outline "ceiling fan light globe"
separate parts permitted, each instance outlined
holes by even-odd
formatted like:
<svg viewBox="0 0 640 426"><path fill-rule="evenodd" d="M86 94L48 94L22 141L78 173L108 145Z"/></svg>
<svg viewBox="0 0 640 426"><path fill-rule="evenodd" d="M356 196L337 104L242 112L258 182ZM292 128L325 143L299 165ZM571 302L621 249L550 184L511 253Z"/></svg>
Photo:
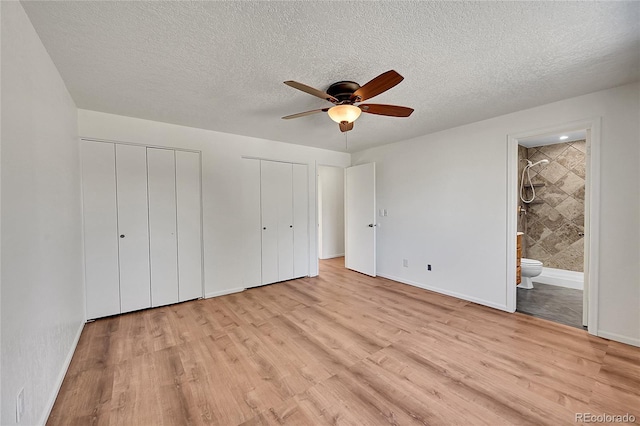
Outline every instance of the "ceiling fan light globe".
<svg viewBox="0 0 640 426"><path fill-rule="evenodd" d="M328 114L331 119L337 123L345 122L350 123L354 122L361 114L361 109L353 105L344 104L346 105L338 105L333 107L328 110Z"/></svg>

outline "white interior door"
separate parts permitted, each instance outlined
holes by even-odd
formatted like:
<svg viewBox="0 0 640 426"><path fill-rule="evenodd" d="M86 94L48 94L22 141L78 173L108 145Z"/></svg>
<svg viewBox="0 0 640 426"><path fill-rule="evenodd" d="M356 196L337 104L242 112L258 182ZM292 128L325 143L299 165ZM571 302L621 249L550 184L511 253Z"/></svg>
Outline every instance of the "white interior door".
<svg viewBox="0 0 640 426"><path fill-rule="evenodd" d="M261 267L262 259L262 239L261 210L261 183L260 160L252 159L242 159L243 174L242 177L243 225L243 285L247 288L255 287L263 284Z"/></svg>
<svg viewBox="0 0 640 426"><path fill-rule="evenodd" d="M121 313L151 307L150 288L149 246L146 153L146 147L117 144L116 149L116 166L117 188L119 246L119 260L121 307Z"/></svg>
<svg viewBox="0 0 640 426"><path fill-rule="evenodd" d="M293 164L293 228L293 245L294 267L293 276L297 278L309 275L309 241L308 218L308 205L309 201L308 194L308 169L307 165L297 164Z"/></svg>
<svg viewBox="0 0 640 426"><path fill-rule="evenodd" d="M150 272L151 286L151 306L156 307L178 302L178 278L176 205L175 153L173 150L153 148L147 148L148 197L149 209Z"/></svg>
<svg viewBox="0 0 640 426"><path fill-rule="evenodd" d="M278 266L278 204L280 185L278 169L279 163L268 161L260 161L260 180L261 190L260 194L261 202L261 222L262 228L261 251L261 266L262 284L267 284L279 281Z"/></svg>
<svg viewBox="0 0 640 426"><path fill-rule="evenodd" d="M375 191L375 162L347 168L345 172L345 209L346 213L345 222L345 267L371 276L376 276L376 214Z"/></svg>
<svg viewBox="0 0 640 426"><path fill-rule="evenodd" d="M116 192L115 146L110 143L105 143L82 141L81 146L84 231L86 298L87 318L92 319L120 313L120 297L118 263L118 238Z"/></svg>
<svg viewBox="0 0 640 426"><path fill-rule="evenodd" d="M176 161L177 220L179 289L179 301L183 301L203 297L202 264L201 198L201 189L200 154L195 152L175 151Z"/></svg>

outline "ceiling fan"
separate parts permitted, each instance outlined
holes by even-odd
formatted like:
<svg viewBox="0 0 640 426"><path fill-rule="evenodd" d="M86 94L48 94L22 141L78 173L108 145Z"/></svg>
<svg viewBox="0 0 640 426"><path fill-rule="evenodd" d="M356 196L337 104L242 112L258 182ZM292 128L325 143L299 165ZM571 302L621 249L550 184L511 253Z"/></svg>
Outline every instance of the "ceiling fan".
<svg viewBox="0 0 640 426"><path fill-rule="evenodd" d="M331 84L325 92L295 81L285 81L284 84L333 103L333 107L318 109L285 116L283 119L291 119L305 116L321 112L328 112L329 117L339 124L340 131L345 132L352 130L356 119L360 116L361 112L372 114L399 117L409 117L414 110L408 107L382 104L357 104L380 94L399 84L404 78L394 70L390 70L376 77L361 87L357 82L347 81L342 81Z"/></svg>

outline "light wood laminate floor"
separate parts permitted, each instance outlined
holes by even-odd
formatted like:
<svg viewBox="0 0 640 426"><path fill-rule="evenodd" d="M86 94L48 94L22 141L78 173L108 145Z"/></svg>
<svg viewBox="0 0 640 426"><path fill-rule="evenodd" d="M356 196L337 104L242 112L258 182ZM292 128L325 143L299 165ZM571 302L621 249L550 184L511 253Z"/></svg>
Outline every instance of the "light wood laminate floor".
<svg viewBox="0 0 640 426"><path fill-rule="evenodd" d="M575 413L612 414L633 413L640 422L640 349L591 336L585 331L521 314L510 314L398 283L345 270L342 258L321 262L321 276L271 285L217 298L190 302L104 319L86 325L48 423L52 425L160 425L209 424L225 425L308 424L396 425L477 424L497 425L510 424L574 424Z"/></svg>

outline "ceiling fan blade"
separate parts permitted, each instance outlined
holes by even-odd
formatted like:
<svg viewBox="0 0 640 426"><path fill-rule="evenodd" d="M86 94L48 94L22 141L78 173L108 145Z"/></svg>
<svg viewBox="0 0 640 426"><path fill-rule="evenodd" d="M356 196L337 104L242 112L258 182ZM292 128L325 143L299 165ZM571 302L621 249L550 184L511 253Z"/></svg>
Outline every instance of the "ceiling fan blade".
<svg viewBox="0 0 640 426"><path fill-rule="evenodd" d="M346 132L352 130L354 126L354 124L353 122L349 123L347 122L343 122L338 124L341 131L342 132Z"/></svg>
<svg viewBox="0 0 640 426"><path fill-rule="evenodd" d="M354 92L351 99L360 99L355 102L360 102L378 95L388 90L401 82L404 78L400 74L393 70L390 70L376 77Z"/></svg>
<svg viewBox="0 0 640 426"><path fill-rule="evenodd" d="M408 117L413 113L414 109L408 107L391 105L379 104L361 104L357 106L364 112L367 113L387 116L400 117Z"/></svg>
<svg viewBox="0 0 640 426"><path fill-rule="evenodd" d="M324 112L328 111L329 108L325 108L321 109L318 109L294 114L282 117L282 119L291 119L305 116L313 114L320 112Z"/></svg>
<svg viewBox="0 0 640 426"><path fill-rule="evenodd" d="M326 100L333 103L338 103L339 101L338 99L326 93L314 88L298 82L294 81L285 81L284 84L312 95Z"/></svg>

